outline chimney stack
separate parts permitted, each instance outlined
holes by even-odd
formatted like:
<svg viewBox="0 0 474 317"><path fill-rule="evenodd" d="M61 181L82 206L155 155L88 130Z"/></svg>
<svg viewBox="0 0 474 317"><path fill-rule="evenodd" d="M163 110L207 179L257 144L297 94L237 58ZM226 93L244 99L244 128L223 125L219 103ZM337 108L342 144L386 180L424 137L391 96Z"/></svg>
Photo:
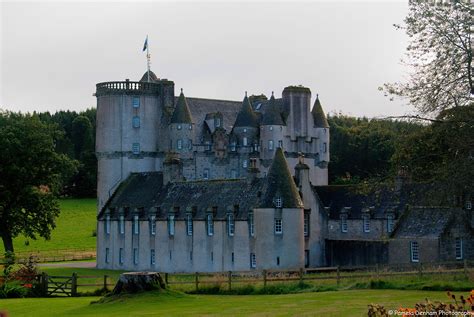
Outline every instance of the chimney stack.
<svg viewBox="0 0 474 317"><path fill-rule="evenodd" d="M166 185L171 182L180 181L184 180L182 171L183 169L183 165L177 153L172 152L168 152L166 155L165 160L163 164L163 184Z"/></svg>

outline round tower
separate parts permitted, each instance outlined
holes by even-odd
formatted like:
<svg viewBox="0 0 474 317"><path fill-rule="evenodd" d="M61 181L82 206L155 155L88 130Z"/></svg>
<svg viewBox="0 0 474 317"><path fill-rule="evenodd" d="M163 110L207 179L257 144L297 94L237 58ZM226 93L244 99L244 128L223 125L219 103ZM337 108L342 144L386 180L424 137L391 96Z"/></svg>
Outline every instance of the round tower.
<svg viewBox="0 0 474 317"><path fill-rule="evenodd" d="M317 95L312 111L311 111L313 123L312 128L313 130L312 135L317 136L317 141L315 145L315 151L316 155L314 165L316 166L312 170L311 178L314 179L313 184L316 185L328 185L328 164L330 159L329 152L330 136L329 125L319 99L319 96Z"/></svg>
<svg viewBox="0 0 474 317"><path fill-rule="evenodd" d="M145 73L140 81L136 82L128 80L98 83L96 87L97 106L96 127L96 154L98 161L98 183L97 187L98 203L98 212L103 207L122 181L126 179L131 172L138 172L155 171L157 166L162 164L157 164L158 140L162 126L161 122L164 115L163 108L163 103L165 92L169 93L170 88L174 89L173 82L159 80L154 73Z"/></svg>
<svg viewBox="0 0 474 317"><path fill-rule="evenodd" d="M272 95L264 112L260 128L260 138L261 142L260 149L260 158L266 160L272 159L274 156L277 148L284 148L284 135L286 127L284 121L282 117L281 110L276 103L273 92L272 91Z"/></svg>
<svg viewBox="0 0 474 317"><path fill-rule="evenodd" d="M282 95L284 103L284 110L288 116L287 119L287 125L291 140L295 142L298 137L304 137L306 141L310 141L310 135L309 130L312 124L310 116L311 92L309 88L301 86L289 86L284 88ZM298 148L290 149L289 150L297 152L306 150L298 146Z"/></svg>
<svg viewBox="0 0 474 317"><path fill-rule="evenodd" d="M194 129L191 113L182 89L169 124L169 129L170 141L169 150L178 154L180 158L191 158L193 155Z"/></svg>

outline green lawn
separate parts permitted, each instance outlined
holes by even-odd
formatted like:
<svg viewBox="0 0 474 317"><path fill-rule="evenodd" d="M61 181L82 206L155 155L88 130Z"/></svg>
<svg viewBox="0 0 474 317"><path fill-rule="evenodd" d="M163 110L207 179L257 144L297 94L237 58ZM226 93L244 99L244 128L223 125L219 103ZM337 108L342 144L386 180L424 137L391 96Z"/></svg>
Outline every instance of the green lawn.
<svg viewBox="0 0 474 317"><path fill-rule="evenodd" d="M103 304L89 304L93 300L97 300L97 297L62 298L23 299L9 299L0 301L0 308L8 311L11 316L152 316L296 316L367 316L367 305L373 303L384 305L388 309L396 309L400 307L414 307L415 302L421 302L427 297L431 300L447 301L446 292L412 291L382 290L352 290L342 291L280 295L233 296L217 295L186 295L179 293L161 293L155 292L143 294Z"/></svg>
<svg viewBox="0 0 474 317"><path fill-rule="evenodd" d="M14 239L14 244L15 252L24 252L41 250L42 251L50 251L64 249L95 249L96 245L96 238L91 235L96 227L96 199L61 199L60 204L61 212L56 221L57 226L52 233L51 240L47 241L41 238L34 240L28 240L29 246L25 243L27 240L21 236ZM4 252L3 244L0 244L0 253L3 254Z"/></svg>

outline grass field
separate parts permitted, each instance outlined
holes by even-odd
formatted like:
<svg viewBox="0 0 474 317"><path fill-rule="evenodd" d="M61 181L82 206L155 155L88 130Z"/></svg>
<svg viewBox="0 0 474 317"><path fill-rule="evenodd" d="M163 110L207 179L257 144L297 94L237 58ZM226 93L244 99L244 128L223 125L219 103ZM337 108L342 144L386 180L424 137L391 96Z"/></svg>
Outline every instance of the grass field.
<svg viewBox="0 0 474 317"><path fill-rule="evenodd" d="M24 252L41 250L42 251L50 251L62 249L95 249L96 245L96 238L92 236L93 231L96 227L96 199L62 199L60 202L61 213L56 222L57 226L52 233L51 239L48 242L41 238L34 240L28 239L29 245L26 244L27 239L21 236L14 239L14 244L15 252ZM0 253L3 254L4 252L3 244L0 244Z"/></svg>
<svg viewBox="0 0 474 317"><path fill-rule="evenodd" d="M99 304L89 304L98 297L58 298L26 299L9 299L0 301L0 308L9 312L11 316L136 316L296 316L367 316L367 305L373 303L384 305L388 309L396 309L402 307L414 307L416 302L422 302L426 298L445 302L449 300L444 292L414 291L380 290L353 290L347 291L277 295L236 296L194 295L187 295L175 292L164 293L154 292L137 295L107 303Z"/></svg>

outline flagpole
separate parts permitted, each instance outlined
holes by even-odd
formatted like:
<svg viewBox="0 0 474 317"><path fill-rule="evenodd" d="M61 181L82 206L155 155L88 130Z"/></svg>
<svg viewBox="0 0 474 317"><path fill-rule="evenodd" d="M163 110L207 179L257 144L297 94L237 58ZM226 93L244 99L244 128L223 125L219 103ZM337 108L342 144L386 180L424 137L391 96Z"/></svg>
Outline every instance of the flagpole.
<svg viewBox="0 0 474 317"><path fill-rule="evenodd" d="M147 37L147 48L146 46L147 52L147 72L148 82L150 82L150 58L149 49L148 38L148 34Z"/></svg>

